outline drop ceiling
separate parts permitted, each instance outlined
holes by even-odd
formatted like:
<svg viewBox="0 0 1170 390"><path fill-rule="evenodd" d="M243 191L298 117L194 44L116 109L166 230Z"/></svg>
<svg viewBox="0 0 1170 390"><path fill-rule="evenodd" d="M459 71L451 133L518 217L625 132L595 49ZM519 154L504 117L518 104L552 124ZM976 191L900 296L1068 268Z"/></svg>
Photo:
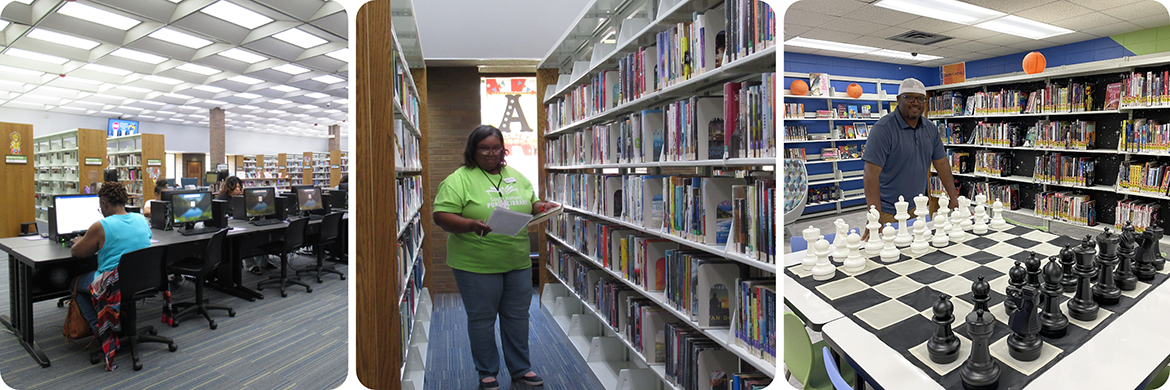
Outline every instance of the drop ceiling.
<svg viewBox="0 0 1170 390"><path fill-rule="evenodd" d="M929 67L989 58L1030 51L1156 27L1170 25L1167 9L1157 0L1045 0L1031 1L1009 0L969 0L965 2L1001 12L1068 29L1074 32L1043 39L1030 39L972 26L892 10L869 4L875 1L847 0L803 0L793 4L784 15L784 36L786 41L795 37L815 39L938 56L943 58L927 61L897 59L866 54L856 54L786 45L784 51ZM892 41L887 38L904 33L913 30L953 37L936 44L922 45Z"/></svg>
<svg viewBox="0 0 1170 390"><path fill-rule="evenodd" d="M0 14L0 107L34 110L202 127L208 126L209 108L224 108L227 128L233 130L328 138L328 125L339 124L343 135L348 133L348 20L344 8L336 2L317 0L14 0Z"/></svg>

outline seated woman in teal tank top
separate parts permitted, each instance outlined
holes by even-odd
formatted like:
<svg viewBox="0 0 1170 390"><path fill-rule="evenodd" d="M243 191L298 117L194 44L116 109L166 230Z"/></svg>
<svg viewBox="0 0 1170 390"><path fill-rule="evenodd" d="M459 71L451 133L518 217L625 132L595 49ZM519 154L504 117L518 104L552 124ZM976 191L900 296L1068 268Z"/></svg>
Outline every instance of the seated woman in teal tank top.
<svg viewBox="0 0 1170 390"><path fill-rule="evenodd" d="M95 330L100 308L94 307L89 287L96 275L113 270L118 267L122 255L140 249L150 247L152 235L149 224L142 214L126 212L125 207L129 200L129 194L120 182L105 182L99 192L100 208L104 218L92 224L83 236L75 239L71 250L73 257L82 258L98 255L98 270L86 273L77 279L76 301L82 315Z"/></svg>

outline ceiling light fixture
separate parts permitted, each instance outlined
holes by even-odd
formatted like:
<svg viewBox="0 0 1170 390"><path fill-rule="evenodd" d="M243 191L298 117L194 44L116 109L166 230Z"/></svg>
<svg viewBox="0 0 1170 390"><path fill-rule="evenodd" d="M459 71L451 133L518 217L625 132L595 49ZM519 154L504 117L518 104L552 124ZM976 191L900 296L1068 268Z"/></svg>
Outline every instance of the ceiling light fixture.
<svg viewBox="0 0 1170 390"><path fill-rule="evenodd" d="M191 35L169 28L164 27L148 35L150 37L194 49L199 49L211 44L212 41Z"/></svg>
<svg viewBox="0 0 1170 390"><path fill-rule="evenodd" d="M248 9L225 0L222 0L204 8L200 11L225 21L238 25L247 29L253 29L274 21L270 18Z"/></svg>
<svg viewBox="0 0 1170 390"><path fill-rule="evenodd" d="M162 106L166 105L166 103L156 102L158 101L144 100L140 100L139 103L143 103L153 105Z"/></svg>
<svg viewBox="0 0 1170 390"><path fill-rule="evenodd" d="M100 45L100 43L90 40L60 33L40 28L33 28L27 35L28 37L48 42L57 43L76 48L86 50L90 50Z"/></svg>
<svg viewBox="0 0 1170 390"><path fill-rule="evenodd" d="M263 80L241 75L237 75L239 76L234 76L227 79L229 80L245 84L252 85L258 84L264 82Z"/></svg>
<svg viewBox="0 0 1170 390"><path fill-rule="evenodd" d="M130 86L126 85L119 85L114 88L117 89L127 90L129 91L141 93L148 93L153 92L152 90L143 88Z"/></svg>
<svg viewBox="0 0 1170 390"><path fill-rule="evenodd" d="M82 65L81 69L83 69L122 76L130 75L132 71L96 64L91 64Z"/></svg>
<svg viewBox="0 0 1170 390"><path fill-rule="evenodd" d="M226 105L230 103L226 102L215 100L208 99L203 102L206 103L218 105Z"/></svg>
<svg viewBox="0 0 1170 390"><path fill-rule="evenodd" d="M322 76L315 77L311 79L317 81L327 84L332 84L342 82L346 80L332 75L324 75Z"/></svg>
<svg viewBox="0 0 1170 390"><path fill-rule="evenodd" d="M304 96L315 99L319 99L324 98L329 96L329 95L322 93L316 92L312 92L304 95Z"/></svg>
<svg viewBox="0 0 1170 390"><path fill-rule="evenodd" d="M120 48L110 53L110 54L115 56L156 65L160 63L165 62L167 58L144 52L124 48Z"/></svg>
<svg viewBox="0 0 1170 390"><path fill-rule="evenodd" d="M1038 40L1060 35L1072 33L1072 30L1067 29L1043 23L1013 15L1009 15L1004 17L974 25L977 27L989 30L1022 37Z"/></svg>
<svg viewBox="0 0 1170 390"><path fill-rule="evenodd" d="M272 67L272 69L289 74L294 75L298 75L309 71L309 69L292 64L284 64L276 67Z"/></svg>
<svg viewBox="0 0 1170 390"><path fill-rule="evenodd" d="M287 100L281 99L272 99L268 101L276 104L288 104L293 102Z"/></svg>
<svg viewBox="0 0 1170 390"><path fill-rule="evenodd" d="M349 48L345 48L334 51L325 54L326 56L342 61L346 62L350 62L351 58Z"/></svg>
<svg viewBox="0 0 1170 390"><path fill-rule="evenodd" d="M317 109L318 107L314 105L310 105L306 104L307 105L299 105L296 107L307 110Z"/></svg>
<svg viewBox="0 0 1170 390"><path fill-rule="evenodd" d="M4 65L0 65L0 73L11 74L19 74L38 77L44 75L44 72L14 67Z"/></svg>
<svg viewBox="0 0 1170 390"><path fill-rule="evenodd" d="M251 100L252 99L256 99L262 97L261 95L249 93L238 93L234 96L238 97Z"/></svg>
<svg viewBox="0 0 1170 390"><path fill-rule="evenodd" d="M211 86L205 85L201 85L193 87L193 89L201 90L202 91L214 93L218 93L226 91L226 89L218 87Z"/></svg>
<svg viewBox="0 0 1170 390"><path fill-rule="evenodd" d="M784 42L785 45L816 49L827 50L851 53L865 53L877 50L879 48L858 45L813 39L799 37L795 37Z"/></svg>
<svg viewBox="0 0 1170 390"><path fill-rule="evenodd" d="M191 96L174 93L165 93L163 96L180 99L192 99L195 97Z"/></svg>
<svg viewBox="0 0 1170 390"><path fill-rule="evenodd" d="M967 25L972 25L1007 15L1005 13L966 3L955 0L883 0L873 4L879 7L940 20Z"/></svg>
<svg viewBox="0 0 1170 390"><path fill-rule="evenodd" d="M293 28L273 35L273 37L280 40L297 46L306 49L318 46L327 43L328 41L319 37L304 31L297 28Z"/></svg>
<svg viewBox="0 0 1170 390"><path fill-rule="evenodd" d="M269 59L266 57L262 56L237 48L232 48L216 54L247 63L252 64Z"/></svg>
<svg viewBox="0 0 1170 390"><path fill-rule="evenodd" d="M301 89L294 87L282 85L278 85L280 86L274 86L269 88L271 89L286 93L291 92L299 91Z"/></svg>
<svg viewBox="0 0 1170 390"><path fill-rule="evenodd" d="M73 1L68 1L56 11L58 13L70 16L87 21L100 24L120 30L125 31L141 23L141 21L101 9Z"/></svg>
<svg viewBox="0 0 1170 390"><path fill-rule="evenodd" d="M259 107L248 105L242 105L238 107L240 108L250 110L255 110L261 108Z"/></svg>
<svg viewBox="0 0 1170 390"><path fill-rule="evenodd" d="M221 70L191 63L186 63L176 67L176 69L203 75L207 76L217 74L221 72Z"/></svg>
<svg viewBox="0 0 1170 390"><path fill-rule="evenodd" d="M147 81L171 85L177 85L183 83L183 81L171 78L159 76L151 75L146 75L143 79Z"/></svg>
<svg viewBox="0 0 1170 390"><path fill-rule="evenodd" d="M10 47L5 53L11 56L60 65L64 64L69 61L69 59L61 57L39 53Z"/></svg>

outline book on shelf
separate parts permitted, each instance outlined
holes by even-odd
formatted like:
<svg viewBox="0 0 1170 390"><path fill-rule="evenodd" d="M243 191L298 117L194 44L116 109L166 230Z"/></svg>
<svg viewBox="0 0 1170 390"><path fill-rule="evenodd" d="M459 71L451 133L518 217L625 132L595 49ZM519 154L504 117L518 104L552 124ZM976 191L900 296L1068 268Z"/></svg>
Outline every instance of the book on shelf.
<svg viewBox="0 0 1170 390"><path fill-rule="evenodd" d="M810 73L809 95L816 96L830 96L830 76L826 73Z"/></svg>
<svg viewBox="0 0 1170 390"><path fill-rule="evenodd" d="M1120 107L1122 83L1111 83L1106 86L1106 94L1105 103L1103 109L1106 110L1115 110Z"/></svg>

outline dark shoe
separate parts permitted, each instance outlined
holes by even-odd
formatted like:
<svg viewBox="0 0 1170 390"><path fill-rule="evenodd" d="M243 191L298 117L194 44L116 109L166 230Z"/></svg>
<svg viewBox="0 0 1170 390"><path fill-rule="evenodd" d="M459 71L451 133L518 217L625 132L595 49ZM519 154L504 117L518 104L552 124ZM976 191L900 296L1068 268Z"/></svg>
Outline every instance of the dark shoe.
<svg viewBox="0 0 1170 390"><path fill-rule="evenodd" d="M513 378L513 383L519 383L524 384L530 386L542 386L544 382L541 377L533 373L533 376L522 376Z"/></svg>
<svg viewBox="0 0 1170 390"><path fill-rule="evenodd" d="M252 274L257 275L262 275L263 273L262 269L258 266L254 267L253 267L249 270Z"/></svg>
<svg viewBox="0 0 1170 390"><path fill-rule="evenodd" d="M488 382L484 382L481 380L478 388L481 390L496 390L500 389L499 382L495 380Z"/></svg>

